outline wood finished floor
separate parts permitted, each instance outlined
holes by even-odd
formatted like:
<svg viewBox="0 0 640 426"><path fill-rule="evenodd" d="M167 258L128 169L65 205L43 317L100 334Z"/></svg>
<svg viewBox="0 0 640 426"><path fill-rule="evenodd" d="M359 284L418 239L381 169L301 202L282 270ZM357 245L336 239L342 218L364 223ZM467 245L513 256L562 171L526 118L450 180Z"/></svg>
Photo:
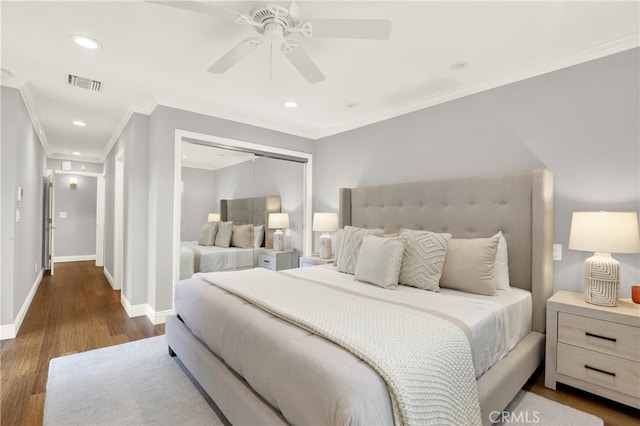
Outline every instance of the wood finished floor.
<svg viewBox="0 0 640 426"><path fill-rule="evenodd" d="M145 317L129 318L120 303L120 291L113 291L104 277L101 268L93 266L93 262L73 262L56 265L55 276L44 276L16 339L2 340L0 355L1 393L0 420L1 426L18 425L41 425L42 419L49 362L52 358L164 334L164 325L155 326ZM555 401L595 415L604 419L605 425L623 426L640 424L640 411L561 385L554 391L544 387L544 373L541 367L531 378L524 389Z"/></svg>
<svg viewBox="0 0 640 426"><path fill-rule="evenodd" d="M16 338L2 341L0 355L1 395L0 420L1 426L18 425L41 425L42 421L49 361L53 358L164 334L164 325L154 326L147 317L129 318L120 303L120 291L114 291L105 278L101 268L95 267L93 262L56 263L54 276L44 276Z"/></svg>

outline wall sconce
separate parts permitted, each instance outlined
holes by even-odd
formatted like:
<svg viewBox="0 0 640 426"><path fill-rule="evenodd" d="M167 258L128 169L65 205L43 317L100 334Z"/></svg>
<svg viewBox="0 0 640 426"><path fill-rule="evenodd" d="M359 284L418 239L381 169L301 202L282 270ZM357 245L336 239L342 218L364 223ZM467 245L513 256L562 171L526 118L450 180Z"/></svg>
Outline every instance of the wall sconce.
<svg viewBox="0 0 640 426"><path fill-rule="evenodd" d="M70 188L75 190L76 188L77 190L78 182L78 178L76 177L70 177L69 180Z"/></svg>
<svg viewBox="0 0 640 426"><path fill-rule="evenodd" d="M218 213L209 213L208 216L208 222L216 222L220 221L220 214Z"/></svg>

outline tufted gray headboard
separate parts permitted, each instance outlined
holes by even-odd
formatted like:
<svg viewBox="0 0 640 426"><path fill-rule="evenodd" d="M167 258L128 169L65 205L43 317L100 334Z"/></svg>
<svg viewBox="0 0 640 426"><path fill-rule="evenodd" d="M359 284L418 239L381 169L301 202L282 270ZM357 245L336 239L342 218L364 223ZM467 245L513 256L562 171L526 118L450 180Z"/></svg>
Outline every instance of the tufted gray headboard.
<svg viewBox="0 0 640 426"><path fill-rule="evenodd" d="M353 188L344 188L340 190L339 228L349 225L366 228L382 228L387 232L394 232L401 228L451 233L454 238L470 238L489 237L502 230L507 241L509 261L509 273L512 286L530 290L533 298L533 331L545 332L546 301L552 294L553 287L552 260L553 228L553 182L551 172L539 168L531 172L483 177L477 177Z"/></svg>
<svg viewBox="0 0 640 426"><path fill-rule="evenodd" d="M224 199L220 200L220 213L222 221L232 221L238 225L248 224L261 225L265 225L266 236L265 243L266 248L273 248L273 236L274 230L267 229L268 217L270 213L281 213L281 201L279 196L266 196L261 197L227 200Z"/></svg>

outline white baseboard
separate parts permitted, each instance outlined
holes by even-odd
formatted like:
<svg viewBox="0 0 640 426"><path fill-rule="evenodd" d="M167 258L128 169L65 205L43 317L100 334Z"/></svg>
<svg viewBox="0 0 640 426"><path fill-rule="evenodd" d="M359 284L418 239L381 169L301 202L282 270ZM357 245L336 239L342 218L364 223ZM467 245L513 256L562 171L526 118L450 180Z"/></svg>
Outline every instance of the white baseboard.
<svg viewBox="0 0 640 426"><path fill-rule="evenodd" d="M37 276L35 281L15 319L13 324L11 324L0 326L0 340L11 339L16 337L37 290L42 280L45 269L41 269Z"/></svg>
<svg viewBox="0 0 640 426"><path fill-rule="evenodd" d="M105 277L113 289L114 285L114 280L111 274L105 265L103 268L103 273Z"/></svg>
<svg viewBox="0 0 640 426"><path fill-rule="evenodd" d="M70 262L83 261L91 261L91 260L95 261L96 259L96 255L94 254L92 255L87 255L65 256L54 256L53 258L53 262L56 263Z"/></svg>
<svg viewBox="0 0 640 426"><path fill-rule="evenodd" d="M147 304L131 305L125 295L121 292L121 303L130 318L133 317L145 316L147 312L148 306Z"/></svg>
<svg viewBox="0 0 640 426"><path fill-rule="evenodd" d="M156 312L154 309L147 305L146 315L154 325L161 324L165 323L166 317L173 314L173 309L161 311Z"/></svg>

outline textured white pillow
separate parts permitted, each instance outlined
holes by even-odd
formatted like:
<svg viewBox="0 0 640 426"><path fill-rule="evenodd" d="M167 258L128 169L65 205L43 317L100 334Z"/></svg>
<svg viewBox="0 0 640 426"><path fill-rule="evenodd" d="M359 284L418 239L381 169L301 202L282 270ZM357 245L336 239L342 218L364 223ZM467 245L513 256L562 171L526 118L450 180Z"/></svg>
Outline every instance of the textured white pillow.
<svg viewBox="0 0 640 426"><path fill-rule="evenodd" d="M218 222L208 222L202 226L200 233L199 239L198 240L198 244L204 246L213 246L215 241L216 233L218 225Z"/></svg>
<svg viewBox="0 0 640 426"><path fill-rule="evenodd" d="M489 238L461 239L450 239L447 250L442 275L440 281L440 286L477 294L490 295L497 295L494 276L494 268L499 237L493 237Z"/></svg>
<svg viewBox="0 0 640 426"><path fill-rule="evenodd" d="M349 226L345 226L340 250L339 252L340 256L337 260L337 268L339 272L354 274L362 241L366 235L374 235L382 238L383 233L383 229L367 229Z"/></svg>
<svg viewBox="0 0 640 426"><path fill-rule="evenodd" d="M365 235L360 249L355 270L355 278L360 281L368 282L384 288L396 288L398 283L398 278L405 248L405 238L401 237L392 237L386 238L370 235Z"/></svg>
<svg viewBox="0 0 640 426"><path fill-rule="evenodd" d="M253 234L253 225L249 224L245 225L232 225L232 232L230 245L234 247L245 248L253 248L254 241Z"/></svg>
<svg viewBox="0 0 640 426"><path fill-rule="evenodd" d="M494 277L497 290L506 290L510 288L509 270L508 263L508 251L507 242L501 230L493 237L498 237L499 241L497 249L494 271Z"/></svg>
<svg viewBox="0 0 640 426"><path fill-rule="evenodd" d="M227 248L230 246L231 239L233 228L233 224L232 220L227 222L219 222L218 226L218 230L215 239L215 246Z"/></svg>
<svg viewBox="0 0 640 426"><path fill-rule="evenodd" d="M254 243L253 247L256 248L260 248L262 245L264 240L265 234L264 229L264 225L257 225L259 226L254 226Z"/></svg>
<svg viewBox="0 0 640 426"><path fill-rule="evenodd" d="M405 285L411 286L432 291L440 291L439 283L442 272L448 245L451 235L447 233L435 233L428 231L401 229L399 235L407 240L403 259L399 277L399 283Z"/></svg>

